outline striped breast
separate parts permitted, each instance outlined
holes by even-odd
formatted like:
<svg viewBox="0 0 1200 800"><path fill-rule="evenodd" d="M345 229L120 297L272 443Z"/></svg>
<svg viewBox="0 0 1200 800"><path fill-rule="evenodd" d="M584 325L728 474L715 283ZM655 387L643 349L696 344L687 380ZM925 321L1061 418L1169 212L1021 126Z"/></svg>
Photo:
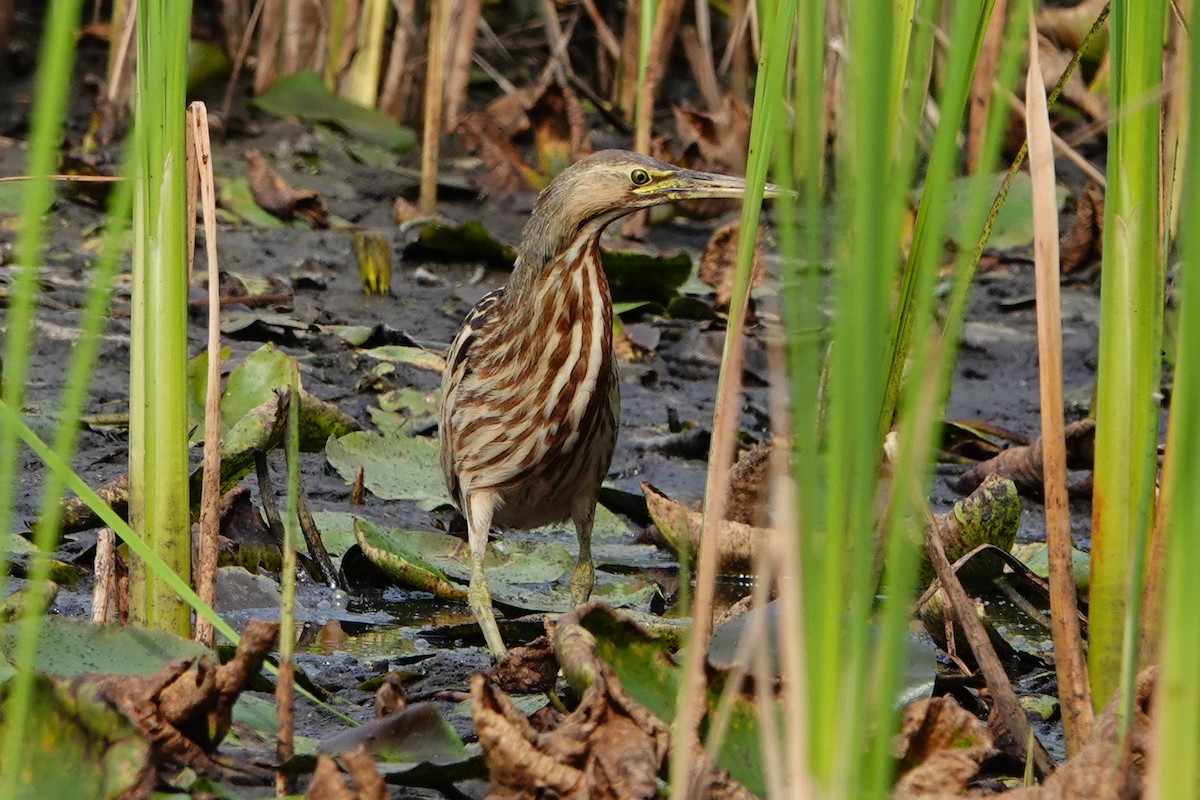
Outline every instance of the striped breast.
<svg viewBox="0 0 1200 800"><path fill-rule="evenodd" d="M468 491L486 489L499 490L503 503L496 513L496 524L506 527L530 527L567 518L581 504L591 503L609 465L615 443L619 405L618 384L613 357L611 299L595 246L579 240L555 259L523 302L501 290L485 297L470 313L452 345L443 382L441 425L442 462L451 496L460 508Z"/></svg>

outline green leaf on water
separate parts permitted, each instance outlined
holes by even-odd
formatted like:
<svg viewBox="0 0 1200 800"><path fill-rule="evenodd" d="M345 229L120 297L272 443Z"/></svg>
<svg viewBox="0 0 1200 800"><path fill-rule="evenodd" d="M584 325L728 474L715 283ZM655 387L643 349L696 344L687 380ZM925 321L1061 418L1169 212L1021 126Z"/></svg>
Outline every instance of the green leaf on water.
<svg viewBox="0 0 1200 800"><path fill-rule="evenodd" d="M69 678L88 673L97 672L131 675L146 675L154 672L175 658L195 658L212 653L208 649L192 641L163 632L131 626L103 625L60 617L48 617L43 621L37 655L31 667L36 671L59 677ZM0 626L0 658L10 665L17 636L17 622Z"/></svg>
<svg viewBox="0 0 1200 800"><path fill-rule="evenodd" d="M415 133L409 128L401 126L383 112L358 105L332 93L313 70L303 70L279 79L264 92L251 102L265 112L282 117L293 117L338 128L361 140L397 151L407 150L415 144Z"/></svg>
<svg viewBox="0 0 1200 800"><path fill-rule="evenodd" d="M409 436L398 430L392 430L383 435L365 432L354 432L338 438L330 438L326 445L326 458L347 483L353 483L360 467L363 471L364 486L378 498L388 500L413 500L425 511L450 503L442 472L437 441L427 437Z"/></svg>

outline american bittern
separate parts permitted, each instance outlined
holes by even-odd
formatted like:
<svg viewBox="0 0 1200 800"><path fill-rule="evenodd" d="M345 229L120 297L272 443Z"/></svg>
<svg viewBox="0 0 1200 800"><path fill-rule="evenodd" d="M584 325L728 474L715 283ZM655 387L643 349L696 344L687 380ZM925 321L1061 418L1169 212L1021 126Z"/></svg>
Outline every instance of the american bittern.
<svg viewBox="0 0 1200 800"><path fill-rule="evenodd" d="M591 539L597 493L612 460L619 418L619 382L612 350L612 305L598 245L603 230L615 220L638 209L677 200L740 197L745 190L743 179L687 170L633 153L612 150L595 153L562 172L541 194L524 229L510 284L487 295L470 311L451 346L443 379L440 418L441 461L452 500L467 521L472 570L468 598L492 654L504 655L482 563L491 526L525 529L572 519L580 551L570 582L572 604L579 605L589 598L594 584Z"/></svg>

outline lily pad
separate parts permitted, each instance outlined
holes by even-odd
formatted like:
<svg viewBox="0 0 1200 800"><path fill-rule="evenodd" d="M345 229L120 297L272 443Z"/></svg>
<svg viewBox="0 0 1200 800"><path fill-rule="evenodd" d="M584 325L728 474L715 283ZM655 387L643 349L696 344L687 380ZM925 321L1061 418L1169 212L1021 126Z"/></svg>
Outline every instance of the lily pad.
<svg viewBox="0 0 1200 800"><path fill-rule="evenodd" d="M157 779L157 772L150 756L150 746L144 734L127 718L102 697L93 683L56 680L44 675L34 677L29 714L16 782L18 798L85 797L106 799L131 796L148 796Z"/></svg>
<svg viewBox="0 0 1200 800"><path fill-rule="evenodd" d="M437 221L424 224L420 229L416 240L405 246L403 253L406 259L485 262L497 266L510 268L515 260L516 252L514 248L493 236L480 220L470 220L461 224Z"/></svg>
<svg viewBox="0 0 1200 800"><path fill-rule="evenodd" d="M445 360L441 355L421 348L399 345L384 345L378 347L363 349L361 353L381 361L394 364L399 363L408 364L440 374L445 370Z"/></svg>
<svg viewBox="0 0 1200 800"><path fill-rule="evenodd" d="M415 133L410 129L399 125L387 115L377 110L364 107L333 94L313 70L303 70L281 78L253 101L254 105L270 114L283 117L290 116L335 127L361 140L397 151L407 150L415 144Z"/></svg>
<svg viewBox="0 0 1200 800"><path fill-rule="evenodd" d="M413 704L394 714L370 721L359 727L346 731L321 742L320 751L335 756L364 744L372 756L393 765L425 763L439 765L455 764L467 760L468 754L461 740L452 727L441 717L433 704L421 702Z"/></svg>
<svg viewBox="0 0 1200 800"><path fill-rule="evenodd" d="M437 442L429 437L409 436L400 431L390 431L384 435L365 432L354 432L338 438L330 438L326 445L326 458L348 484L354 482L359 468L363 470L364 486L376 496L386 500L413 500L424 510L430 510L450 502L442 473Z"/></svg>
<svg viewBox="0 0 1200 800"><path fill-rule="evenodd" d="M102 625L61 617L48 617L43 621L38 651L32 666L36 671L57 677L68 678L95 672L135 675L151 674L173 659L198 657L212 654L208 649L192 641L163 632L131 626ZM17 622L0 626L0 656L8 666L11 662L17 637Z"/></svg>
<svg viewBox="0 0 1200 800"><path fill-rule="evenodd" d="M357 519L354 524L357 540L365 556L400 583L445 599L464 600L470 576L469 550L463 539L443 533L380 528L363 519ZM489 543L484 561L488 585L495 602L527 611L567 611L570 607L568 585L575 558L566 548L556 542L499 539ZM654 585L642 580L598 572L593 597L615 607L645 607L658 591Z"/></svg>
<svg viewBox="0 0 1200 800"><path fill-rule="evenodd" d="M602 261L611 289L614 300L625 302L646 301L665 307L677 296L680 288L687 280L693 269L692 257L684 251L673 256L663 256L637 251L605 251L601 253Z"/></svg>

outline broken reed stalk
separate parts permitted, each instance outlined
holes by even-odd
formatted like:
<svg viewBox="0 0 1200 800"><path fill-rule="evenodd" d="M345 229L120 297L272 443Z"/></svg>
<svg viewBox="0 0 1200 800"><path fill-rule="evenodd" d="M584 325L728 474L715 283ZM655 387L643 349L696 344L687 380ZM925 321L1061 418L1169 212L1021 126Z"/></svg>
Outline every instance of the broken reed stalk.
<svg viewBox="0 0 1200 800"><path fill-rule="evenodd" d="M91 620L99 624L113 621L113 612L116 583L116 550L115 535L111 528L105 527L98 531L93 569L94 579Z"/></svg>
<svg viewBox="0 0 1200 800"><path fill-rule="evenodd" d="M1031 14L1029 23L1030 45L1026 90L1026 124L1033 197L1034 248L1043 457L1044 507L1050 566L1051 625L1067 755L1074 755L1087 743L1094 715L1077 611L1078 607L1073 573L1064 428L1062 369L1062 337L1059 262L1059 238L1053 146L1038 50L1037 30Z"/></svg>
<svg viewBox="0 0 1200 800"><path fill-rule="evenodd" d="M281 765L293 756L295 687L293 660L295 637L295 598L297 559L296 553L299 486L299 418L300 392L298 367L292 361L291 388L288 399L287 436L287 502L282 550L279 661L276 695L278 727L277 754ZM281 770L276 775L277 794L282 797L288 793L288 775Z"/></svg>
<svg viewBox="0 0 1200 800"><path fill-rule="evenodd" d="M634 148L637 152L649 154L652 134L654 100L666 68L666 64L672 48L665 44L673 40L682 14L684 0L660 0L654 17L650 37L642 46L649 48L644 71L639 84L635 119L636 125ZM644 32L648 27L644 21L641 28Z"/></svg>
<svg viewBox="0 0 1200 800"><path fill-rule="evenodd" d="M215 604L220 520L220 412L219 407L221 356L220 317L220 288L215 209L215 192L211 149L206 106L197 100L189 105L188 112L190 139L195 157L193 174L198 178L204 224L208 285L207 380L205 402L202 491L199 527L193 571L193 580L198 594L209 605ZM214 629L211 623L198 615L195 624L195 640L209 647L214 645ZM189 227L194 230L194 213L189 219ZM192 252L189 248L189 264Z"/></svg>
<svg viewBox="0 0 1200 800"><path fill-rule="evenodd" d="M374 108L377 102L383 55L383 37L385 32L389 0L363 0L355 31L347 32L353 34L356 45L353 57L341 83L341 94L348 99L365 107ZM437 5L443 5L447 0L441 0Z"/></svg>
<svg viewBox="0 0 1200 800"><path fill-rule="evenodd" d="M975 610L974 604L959 581L943 549L937 520L930 513L925 535L925 549L955 617L963 630L992 696L993 702L991 727L995 728L998 741L1009 740L1009 744L1018 743L1023 745L1033 737L1034 745L1032 756L1038 775L1043 777L1053 771L1054 763L1032 731L1014 690Z"/></svg>
<svg viewBox="0 0 1200 800"><path fill-rule="evenodd" d="M437 198L437 177L441 126L442 104L443 69L445 57L445 10L442 2L433 2L429 9L428 54L424 93L424 110L421 167L421 176L418 205L425 213L432 213L435 209Z"/></svg>

